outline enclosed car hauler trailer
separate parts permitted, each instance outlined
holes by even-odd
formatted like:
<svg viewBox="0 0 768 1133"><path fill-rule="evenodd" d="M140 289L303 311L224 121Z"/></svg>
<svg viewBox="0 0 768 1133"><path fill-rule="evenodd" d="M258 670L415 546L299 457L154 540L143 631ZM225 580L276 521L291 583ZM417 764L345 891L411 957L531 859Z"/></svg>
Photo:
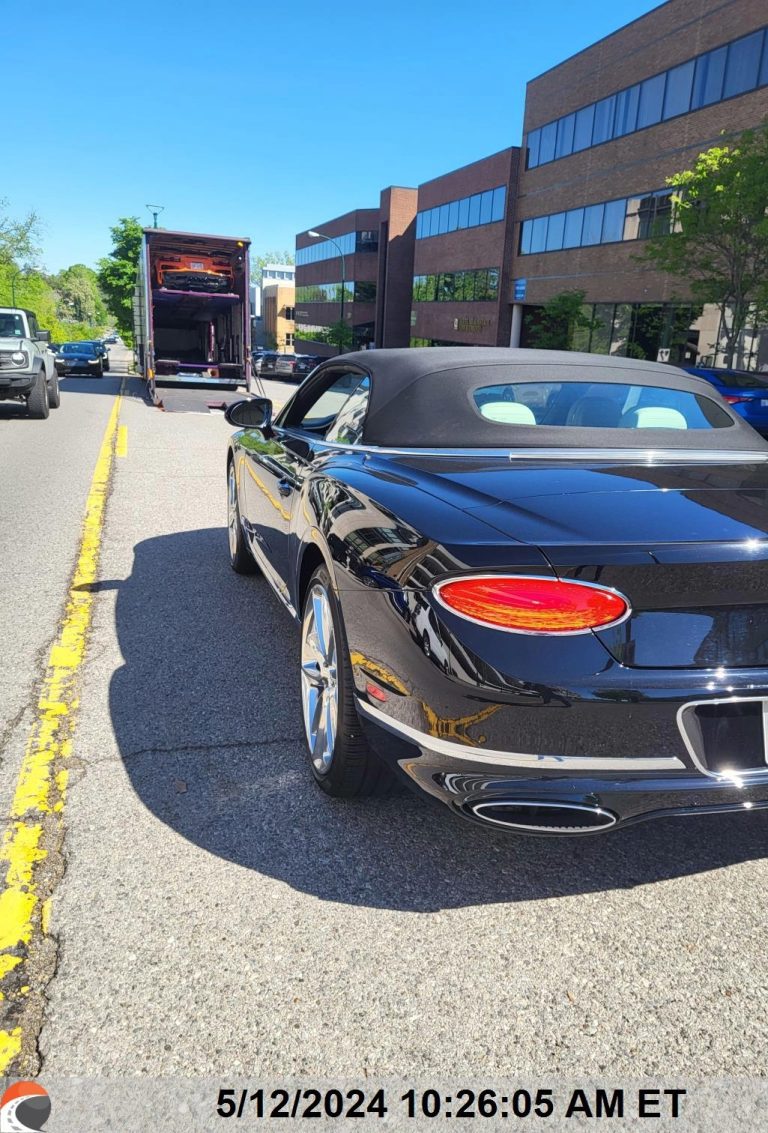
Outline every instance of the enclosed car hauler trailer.
<svg viewBox="0 0 768 1133"><path fill-rule="evenodd" d="M239 385L248 385L250 370L250 297L249 240L148 228L144 230L134 298L135 348L139 371L147 381L153 400L157 401L157 387L168 384L193 384L234 389Z"/></svg>

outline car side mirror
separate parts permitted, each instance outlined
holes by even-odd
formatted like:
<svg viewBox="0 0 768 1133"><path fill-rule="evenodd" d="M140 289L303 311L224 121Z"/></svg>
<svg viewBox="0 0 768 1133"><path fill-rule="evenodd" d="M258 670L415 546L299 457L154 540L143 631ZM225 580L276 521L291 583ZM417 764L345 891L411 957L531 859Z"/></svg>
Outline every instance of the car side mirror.
<svg viewBox="0 0 768 1133"><path fill-rule="evenodd" d="M40 330L39 328L36 337L36 341L50 343L51 339L51 332L47 330Z"/></svg>
<svg viewBox="0 0 768 1133"><path fill-rule="evenodd" d="M271 426L272 418L272 402L265 398L255 398L247 400L240 400L229 405L225 412L225 419L231 424L239 428L254 429L260 429L269 437L272 432Z"/></svg>

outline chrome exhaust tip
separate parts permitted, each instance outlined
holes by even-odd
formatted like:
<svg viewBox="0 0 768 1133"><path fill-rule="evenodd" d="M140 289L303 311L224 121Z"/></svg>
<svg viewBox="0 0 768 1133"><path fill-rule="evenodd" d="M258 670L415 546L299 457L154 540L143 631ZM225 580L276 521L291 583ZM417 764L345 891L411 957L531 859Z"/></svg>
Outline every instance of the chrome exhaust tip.
<svg viewBox="0 0 768 1133"><path fill-rule="evenodd" d="M484 823L529 833L561 835L597 832L613 827L617 821L616 815L599 807L586 804L495 798L467 802L466 806L474 816Z"/></svg>

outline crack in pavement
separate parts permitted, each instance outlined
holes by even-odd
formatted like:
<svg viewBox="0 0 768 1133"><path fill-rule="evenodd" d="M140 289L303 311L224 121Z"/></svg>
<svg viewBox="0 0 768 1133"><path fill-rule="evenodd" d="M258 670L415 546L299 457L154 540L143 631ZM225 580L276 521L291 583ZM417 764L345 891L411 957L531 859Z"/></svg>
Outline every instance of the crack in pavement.
<svg viewBox="0 0 768 1133"><path fill-rule="evenodd" d="M117 763L141 757L150 754L172 754L180 752L199 752L212 751L228 748L263 748L279 744L300 742L304 738L300 735L290 735L258 740L226 740L201 744L181 744L170 746L150 746L118 756L112 756L101 759L87 759L81 756L79 761L85 766L96 766L108 763Z"/></svg>

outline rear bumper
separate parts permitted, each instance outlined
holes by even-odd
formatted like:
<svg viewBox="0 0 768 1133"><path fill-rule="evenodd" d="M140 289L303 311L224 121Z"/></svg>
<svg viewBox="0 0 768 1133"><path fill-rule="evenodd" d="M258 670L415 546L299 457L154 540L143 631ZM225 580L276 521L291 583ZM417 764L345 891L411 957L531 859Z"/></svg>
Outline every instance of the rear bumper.
<svg viewBox="0 0 768 1133"><path fill-rule="evenodd" d="M551 836L594 834L652 818L768 809L768 770L723 776L706 775L684 755L632 756L562 756L495 752L429 735L398 722L359 697L358 710L369 743L400 777L451 809L454 814L480 824L522 833Z"/></svg>

